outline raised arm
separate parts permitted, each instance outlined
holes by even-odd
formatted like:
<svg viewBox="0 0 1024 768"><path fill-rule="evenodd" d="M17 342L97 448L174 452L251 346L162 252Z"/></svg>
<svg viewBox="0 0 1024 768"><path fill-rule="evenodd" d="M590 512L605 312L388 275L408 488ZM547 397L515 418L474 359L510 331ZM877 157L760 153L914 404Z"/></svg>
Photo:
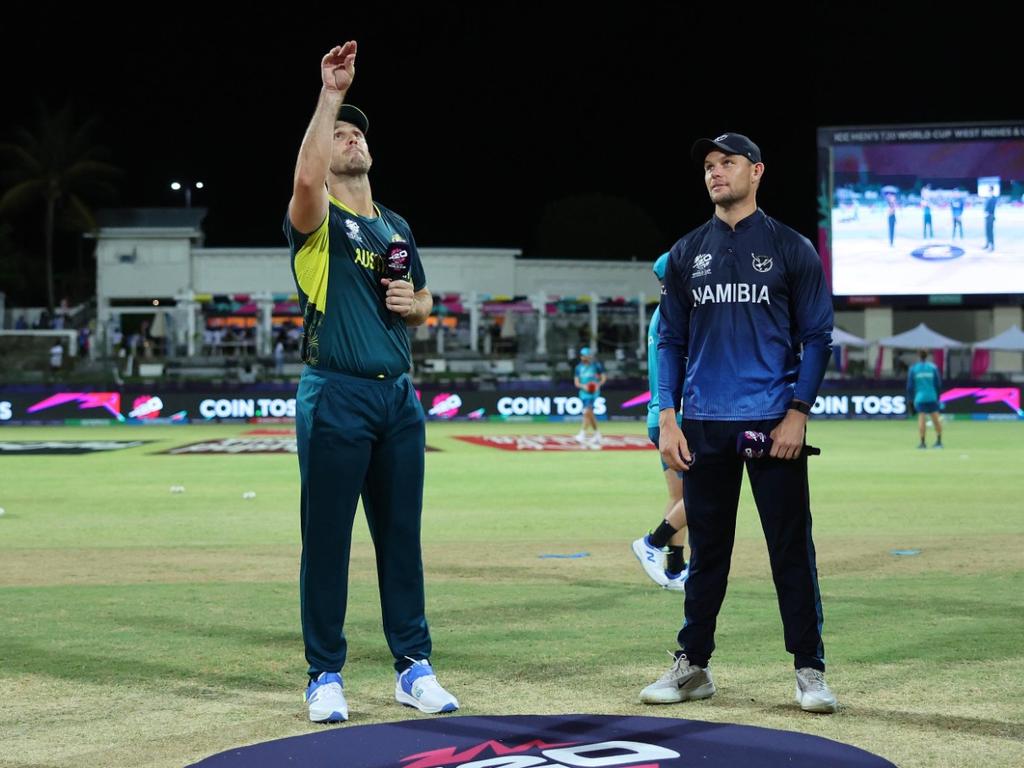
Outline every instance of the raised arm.
<svg viewBox="0 0 1024 768"><path fill-rule="evenodd" d="M300 147L293 182L293 192L289 207L289 217L294 228L305 234L312 232L320 226L327 214L328 206L327 180L331 161L335 122L338 111L354 79L357 42L350 41L341 46L336 46L323 57L321 64L322 87L316 108Z"/></svg>

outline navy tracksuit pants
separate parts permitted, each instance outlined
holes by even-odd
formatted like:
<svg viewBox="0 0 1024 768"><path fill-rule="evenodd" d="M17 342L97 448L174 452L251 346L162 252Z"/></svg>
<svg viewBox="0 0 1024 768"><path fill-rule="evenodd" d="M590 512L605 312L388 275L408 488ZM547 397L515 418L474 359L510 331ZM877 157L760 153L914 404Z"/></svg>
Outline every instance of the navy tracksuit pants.
<svg viewBox="0 0 1024 768"><path fill-rule="evenodd" d="M349 559L353 521L360 496L374 545L385 637L399 672L410 665L409 659L430 659L431 643L424 607L424 584L420 543L425 443L425 419L410 378L406 374L393 379L369 379L306 367L297 391L296 430L301 482L301 525L302 547L300 578L301 622L310 676L341 670L346 660L347 644L343 629L347 604Z"/></svg>
<svg viewBox="0 0 1024 768"><path fill-rule="evenodd" d="M735 447L738 433L747 429L769 433L779 419L757 422L735 422L684 420L682 428L690 450L696 454L693 466L684 475L684 492L691 552L685 595L684 624L677 637L691 664L706 666L715 648L714 637L717 617L726 592L735 535L736 518L744 464ZM806 456L792 461L774 459L746 460L746 466L765 537L784 630L785 648L794 655L795 668L811 667L824 671L824 650L821 635L823 621L811 527Z"/></svg>

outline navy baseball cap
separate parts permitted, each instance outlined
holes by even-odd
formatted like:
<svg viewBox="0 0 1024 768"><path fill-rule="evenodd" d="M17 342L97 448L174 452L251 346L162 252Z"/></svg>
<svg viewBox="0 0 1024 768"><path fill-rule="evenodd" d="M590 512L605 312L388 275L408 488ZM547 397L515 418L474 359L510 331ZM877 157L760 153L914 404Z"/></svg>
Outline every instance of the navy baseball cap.
<svg viewBox="0 0 1024 768"><path fill-rule="evenodd" d="M742 155L754 163L762 162L760 148L746 136L736 133L725 133L713 139L698 139L691 148L691 158L699 164L703 164L708 153L717 150L729 155Z"/></svg>
<svg viewBox="0 0 1024 768"><path fill-rule="evenodd" d="M368 118L362 110L352 104L343 103L340 108L337 115L337 120L351 123L360 129L364 136L368 131Z"/></svg>
<svg viewBox="0 0 1024 768"><path fill-rule="evenodd" d="M652 270L658 279L663 281L669 258L669 252L665 252L655 261Z"/></svg>

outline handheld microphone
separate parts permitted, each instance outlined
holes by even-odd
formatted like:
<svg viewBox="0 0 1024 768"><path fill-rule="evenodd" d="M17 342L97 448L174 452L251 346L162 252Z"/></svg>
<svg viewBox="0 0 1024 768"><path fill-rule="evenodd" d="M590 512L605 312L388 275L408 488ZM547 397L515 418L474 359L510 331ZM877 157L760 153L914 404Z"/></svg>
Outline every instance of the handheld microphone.
<svg viewBox="0 0 1024 768"><path fill-rule="evenodd" d="M389 245L383 259L379 276L390 281L399 280L410 280L411 265L410 248L408 243L396 240ZM386 311L387 287L379 283L378 288L381 301Z"/></svg>
<svg viewBox="0 0 1024 768"><path fill-rule="evenodd" d="M773 441L766 433L757 431L745 431L737 434L737 454L746 459L761 459L769 457ZM801 450L801 456L821 455L820 448L804 444Z"/></svg>
<svg viewBox="0 0 1024 768"><path fill-rule="evenodd" d="M411 261L409 244L397 240L389 245L384 261L384 277L390 280L408 280L410 275L410 267Z"/></svg>

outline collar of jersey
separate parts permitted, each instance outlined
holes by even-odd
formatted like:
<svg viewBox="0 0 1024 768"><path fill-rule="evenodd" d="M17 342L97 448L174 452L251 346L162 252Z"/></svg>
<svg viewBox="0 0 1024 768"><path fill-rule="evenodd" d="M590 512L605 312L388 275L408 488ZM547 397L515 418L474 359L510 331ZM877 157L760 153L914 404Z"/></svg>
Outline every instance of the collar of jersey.
<svg viewBox="0 0 1024 768"><path fill-rule="evenodd" d="M735 229L739 230L754 226L759 223L764 219L765 215L761 209L757 208L754 213L737 222ZM714 228L722 230L733 231L731 226L714 214L712 218Z"/></svg>
<svg viewBox="0 0 1024 768"><path fill-rule="evenodd" d="M329 194L329 201L336 205L349 214L364 220L373 220L382 216L380 210L375 203L372 203L377 217L366 217L354 211L336 198Z"/></svg>

